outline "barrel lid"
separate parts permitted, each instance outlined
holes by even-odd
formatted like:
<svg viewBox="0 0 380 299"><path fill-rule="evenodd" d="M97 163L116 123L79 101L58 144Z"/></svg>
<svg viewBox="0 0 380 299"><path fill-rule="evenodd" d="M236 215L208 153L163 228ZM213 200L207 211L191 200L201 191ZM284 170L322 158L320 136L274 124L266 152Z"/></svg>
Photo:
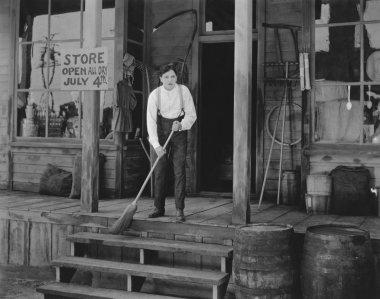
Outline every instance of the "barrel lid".
<svg viewBox="0 0 380 299"><path fill-rule="evenodd" d="M272 231L270 232L277 231L281 231L291 229L292 227L291 225L283 224L262 223L256 223L258 224L250 224L244 225L239 227L240 230L247 231L251 231L253 230L257 232L263 231L261 232Z"/></svg>
<svg viewBox="0 0 380 299"><path fill-rule="evenodd" d="M314 234L327 235L333 236L336 235L347 235L356 236L361 235L365 236L368 235L368 232L359 228L359 227L352 225L327 224L325 225L320 225L312 226L307 229L307 231Z"/></svg>

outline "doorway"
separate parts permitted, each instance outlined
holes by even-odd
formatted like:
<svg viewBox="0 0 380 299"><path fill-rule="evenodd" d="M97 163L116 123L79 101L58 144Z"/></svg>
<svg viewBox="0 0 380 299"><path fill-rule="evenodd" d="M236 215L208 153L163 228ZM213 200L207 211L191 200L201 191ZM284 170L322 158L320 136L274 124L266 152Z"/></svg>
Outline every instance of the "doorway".
<svg viewBox="0 0 380 299"><path fill-rule="evenodd" d="M234 85L234 43L230 42L226 43L206 43L202 45L201 82L201 94L200 121L201 125L200 138L200 190L205 192L232 193L233 125Z"/></svg>
<svg viewBox="0 0 380 299"><path fill-rule="evenodd" d="M220 43L202 43L201 48L202 58L200 67L201 77L199 120L200 122L200 145L199 184L201 193L232 194L233 160L233 148L234 80L234 42L222 42ZM256 90L256 43L253 43L253 54L252 91L252 113L254 113ZM252 189L251 193L254 193L255 171L255 125L254 117L252 117L252 166L251 182Z"/></svg>

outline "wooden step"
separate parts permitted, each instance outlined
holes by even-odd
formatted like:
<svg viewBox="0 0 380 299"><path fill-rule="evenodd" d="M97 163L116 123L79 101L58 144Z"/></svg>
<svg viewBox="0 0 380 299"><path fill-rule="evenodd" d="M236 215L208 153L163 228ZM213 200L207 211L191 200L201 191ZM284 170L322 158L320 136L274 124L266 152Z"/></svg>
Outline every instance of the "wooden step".
<svg viewBox="0 0 380 299"><path fill-rule="evenodd" d="M71 242L71 255L75 257L75 243L104 245L116 247L135 248L140 249L140 263L145 265L145 259L144 250L152 250L176 253L191 253L206 256L221 257L221 272L225 273L230 271L233 251L233 247L224 245L210 244L173 240L150 238L142 238L125 236L121 235L103 234L83 232L70 235L66 238Z"/></svg>
<svg viewBox="0 0 380 299"><path fill-rule="evenodd" d="M139 280L147 278L153 278L183 282L196 283L206 285L212 285L213 291L213 298L216 299L223 298L228 282L230 274L212 271L206 271L168 267L118 262L72 256L70 257L63 257L56 260L52 261L52 265L57 267L56 277L58 283L61 279L65 274L66 268L74 268L87 271L93 271L125 275L127 276L127 291L133 291L137 289L134 285L141 284Z"/></svg>
<svg viewBox="0 0 380 299"><path fill-rule="evenodd" d="M164 239L144 238L132 237L120 235L105 234L101 234L84 232L80 232L67 237L71 242L78 243L94 244L111 246L155 250L177 253L192 253L202 255L216 256L229 258L232 257L233 247L229 246L191 242Z"/></svg>
<svg viewBox="0 0 380 299"><path fill-rule="evenodd" d="M37 287L37 291L45 295L45 299L54 298L68 298L91 299L125 299L123 298L132 299L180 299L180 297L167 296L150 294L137 292L130 292L118 290L109 289L101 288L95 288L88 286L71 284L67 283L53 283L43 286Z"/></svg>

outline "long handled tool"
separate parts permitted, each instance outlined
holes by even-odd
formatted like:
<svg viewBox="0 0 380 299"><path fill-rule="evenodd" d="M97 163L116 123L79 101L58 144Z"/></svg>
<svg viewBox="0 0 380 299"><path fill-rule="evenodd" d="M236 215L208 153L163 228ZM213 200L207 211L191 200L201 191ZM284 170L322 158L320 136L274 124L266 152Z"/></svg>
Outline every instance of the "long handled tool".
<svg viewBox="0 0 380 299"><path fill-rule="evenodd" d="M268 172L270 163L271 161L271 157L277 130L278 126L278 124L282 108L284 99L286 97L287 89L287 83L284 88L284 94L281 100L281 103L279 111L276 120L273 135L269 153L267 163L262 186L259 201L258 206L258 208L259 210L262 202L265 186Z"/></svg>
<svg viewBox="0 0 380 299"><path fill-rule="evenodd" d="M109 230L110 235L111 234L119 234L124 230L129 227L133 219L133 217L137 210L137 202L139 199L145 187L151 176L161 157L158 157L153 165L144 182L139 192L133 202L127 206L120 217L112 226ZM173 135L174 131L171 131L171 132L165 143L163 147L165 149Z"/></svg>

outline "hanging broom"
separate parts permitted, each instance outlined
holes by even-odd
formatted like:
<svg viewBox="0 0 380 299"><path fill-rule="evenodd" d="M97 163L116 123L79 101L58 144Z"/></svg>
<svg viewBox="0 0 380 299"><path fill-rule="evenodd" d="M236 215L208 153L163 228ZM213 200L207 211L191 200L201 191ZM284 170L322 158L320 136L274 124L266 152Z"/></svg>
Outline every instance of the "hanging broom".
<svg viewBox="0 0 380 299"><path fill-rule="evenodd" d="M133 202L127 206L120 217L112 226L109 230L110 235L111 234L119 234L130 226L133 219L133 217L137 210L137 202L139 199L145 187L151 176L161 157L158 157L153 165L144 182L139 192ZM171 138L174 132L175 131L171 131L171 132L165 143L163 147L163 149L165 149Z"/></svg>

